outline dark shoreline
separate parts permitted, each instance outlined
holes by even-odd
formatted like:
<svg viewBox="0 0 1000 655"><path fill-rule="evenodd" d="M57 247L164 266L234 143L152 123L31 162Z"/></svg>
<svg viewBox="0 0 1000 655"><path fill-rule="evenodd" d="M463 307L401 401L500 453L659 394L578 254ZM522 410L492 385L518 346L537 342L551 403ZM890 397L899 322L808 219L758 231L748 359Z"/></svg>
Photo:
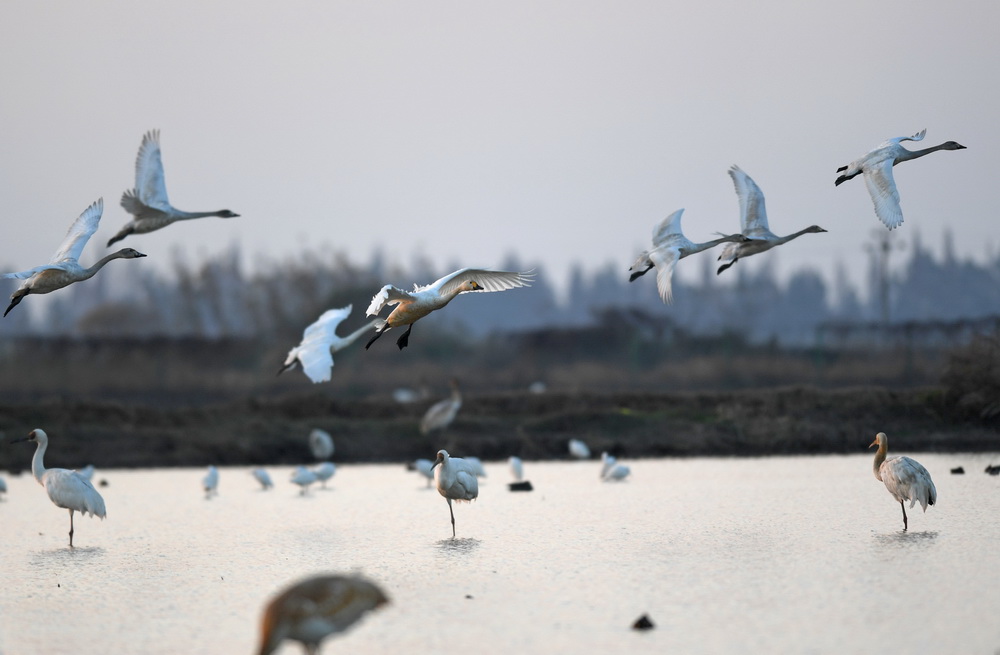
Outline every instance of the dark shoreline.
<svg viewBox="0 0 1000 655"><path fill-rule="evenodd" d="M433 455L440 448L493 461L515 455L531 460L568 459L566 444L571 437L585 440L596 458L603 449L622 457L750 456L864 453L878 430L890 434L890 452L1000 452L1000 429L992 422L957 419L946 402L944 392L936 388L896 391L876 387L830 390L796 387L753 391L666 393L507 393L467 395L456 420L445 432L420 435L418 421L431 402L402 405L386 399L336 400L315 391L185 408L53 399L43 402L0 405L0 428L4 433L0 469L18 470L30 467L31 448L5 443L39 426L49 433L51 442L47 465L77 467L90 463L101 468L127 468L222 465L293 464L311 461L305 439L312 428L323 428L334 436L337 462L402 462Z"/></svg>

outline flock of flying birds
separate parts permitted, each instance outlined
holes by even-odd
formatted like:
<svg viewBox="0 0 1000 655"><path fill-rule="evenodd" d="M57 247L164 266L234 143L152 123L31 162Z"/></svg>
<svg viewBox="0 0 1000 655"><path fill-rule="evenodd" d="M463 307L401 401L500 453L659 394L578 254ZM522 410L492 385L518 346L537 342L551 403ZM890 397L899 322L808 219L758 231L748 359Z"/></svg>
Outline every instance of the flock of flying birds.
<svg viewBox="0 0 1000 655"><path fill-rule="evenodd" d="M464 268L410 292L388 284L375 294L366 313L375 318L344 338L336 335L336 326L350 315L352 306L326 311L305 330L301 343L290 351L279 373L299 366L314 383L330 380L334 354L374 328L366 349L389 329L407 327L397 340L398 348L406 348L414 322L443 307L461 293L502 291L531 285L533 273ZM261 624L261 654L272 653L285 638L299 641L312 653L326 636L346 629L368 611L389 601L380 588L359 576L319 576L292 585L267 604ZM769 230L763 193L751 177L735 165L729 171L739 200L741 232L703 243L690 242L681 231L682 208L669 215L653 229L652 249L642 252L630 269L630 282L655 268L659 295L666 304L672 302L671 279L677 260L724 243L718 275L743 258L764 252L806 234L827 231L815 225L780 238ZM145 133L137 156L135 187L122 194L121 206L134 217L107 242L109 246L130 236L155 231L178 221L212 216L227 218L240 216L227 209L207 212L186 212L172 207L166 193L158 130ZM27 295L49 293L92 277L111 260L146 257L131 247L107 255L86 269L78 263L84 248L98 228L103 211L103 199L98 199L75 220L49 263L1 277L24 280L12 296L4 317ZM952 140L923 150L907 150L901 142L923 140L926 129L911 136L889 139L860 158L838 169L835 186L863 174L877 217L890 231L904 222L892 170L894 165L941 150L956 150L965 148ZM44 468L43 458L48 444L47 434L38 428L21 440L36 443L31 472L56 506L70 510L69 543L72 548L74 511L103 518L106 514L104 501L87 478L76 471ZM924 511L936 502L936 490L927 469L908 457L887 457L887 436L880 432L871 446L879 446L873 464L874 474L901 505L905 531L908 526L905 502L920 503ZM448 502L454 538L456 533L452 501L469 501L479 496L473 458L459 459L441 449L431 466L438 491ZM618 480L628 475L628 468L602 455L602 478ZM438 404L444 420L450 423L462 402L456 383L451 398ZM218 472L211 466L203 484L210 495L218 484ZM316 472L303 469L302 486L317 480ZM265 489L271 482L265 471L253 472ZM519 480L521 461L511 458L511 466ZM377 316L386 306L395 306L385 319Z"/></svg>

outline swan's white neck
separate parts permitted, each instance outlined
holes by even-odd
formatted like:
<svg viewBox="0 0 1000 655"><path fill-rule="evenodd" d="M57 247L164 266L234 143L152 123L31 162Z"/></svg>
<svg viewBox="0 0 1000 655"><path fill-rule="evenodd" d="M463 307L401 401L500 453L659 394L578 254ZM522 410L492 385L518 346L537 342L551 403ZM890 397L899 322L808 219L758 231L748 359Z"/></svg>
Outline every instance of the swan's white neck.
<svg viewBox="0 0 1000 655"><path fill-rule="evenodd" d="M36 451L35 452L32 461L32 472L33 476L39 484L43 484L42 478L46 471L43 462L43 458L47 448L47 442L41 441L37 441Z"/></svg>

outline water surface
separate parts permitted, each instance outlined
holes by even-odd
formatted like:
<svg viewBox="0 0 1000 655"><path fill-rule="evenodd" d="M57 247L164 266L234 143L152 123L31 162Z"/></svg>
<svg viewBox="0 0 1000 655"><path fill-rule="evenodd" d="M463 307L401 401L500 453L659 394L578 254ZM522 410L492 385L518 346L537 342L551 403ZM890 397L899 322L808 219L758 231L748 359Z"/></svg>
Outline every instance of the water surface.
<svg viewBox="0 0 1000 655"><path fill-rule="evenodd" d="M398 465L340 466L328 489L302 497L287 480L290 467L270 468L278 488L263 493L246 468L221 468L219 496L205 501L199 485L204 470L98 470L109 515L106 521L76 518L75 549L68 549L68 512L55 508L30 476L7 477L10 492L0 504L0 653L252 653L257 646L257 626L263 602L287 583L314 572L360 571L382 585L394 603L370 615L354 631L327 642L323 652L424 653L444 652L813 653L869 652L891 643L896 652L996 653L1000 646L1000 523L1000 479L981 472L1000 456L917 455L932 473L939 492L938 506L910 511L910 531L903 533L899 507L871 473L871 456L848 457L652 460L631 461L632 477L623 483L599 483L599 462L524 463L535 492L509 493L506 465L488 462L477 503L455 505L458 539L452 539L447 504L415 474ZM646 612L657 628L637 633L629 625ZM287 644L280 653L301 653L297 644ZM964 464L966 476L947 473Z"/></svg>

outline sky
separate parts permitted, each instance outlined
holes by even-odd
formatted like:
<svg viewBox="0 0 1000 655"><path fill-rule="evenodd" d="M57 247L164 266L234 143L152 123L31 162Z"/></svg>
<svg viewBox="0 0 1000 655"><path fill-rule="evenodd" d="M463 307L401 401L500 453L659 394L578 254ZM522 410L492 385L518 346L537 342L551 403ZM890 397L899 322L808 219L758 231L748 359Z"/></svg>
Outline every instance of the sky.
<svg viewBox="0 0 1000 655"><path fill-rule="evenodd" d="M998 242L992 208L1000 92L995 79L1000 47L995 31L1000 9L983 2L656 1L312 2L233 1L91 2L0 3L0 196L5 207L0 242L0 269L19 270L48 262L73 219L98 197L106 199L101 227L80 260L86 266L107 252L103 244L129 219L118 200L134 183L134 158L144 131L159 128L169 199L184 211L232 209L240 219L202 219L122 241L150 258L110 265L170 267L178 253L195 263L239 245L249 271L311 251L341 252L360 264L378 250L406 267L419 255L438 265L496 266L513 253L564 287L574 263L589 271L610 264L626 272L662 217L683 206L685 235L697 242L738 231L738 202L726 170L736 163L755 179L766 195L771 229L780 236L818 223L828 234L810 234L738 266L772 265L782 275L808 265L832 279L840 269L861 286L868 268L866 248L881 228L861 177L834 188L835 170L887 139L928 129L920 148L955 139L969 149L937 153L895 168L906 223L891 235L905 247L916 236L937 254L944 231L952 230L957 255L980 262L996 253ZM675 274L693 281L703 268L691 258L679 264ZM385 280L406 288L429 280Z"/></svg>

